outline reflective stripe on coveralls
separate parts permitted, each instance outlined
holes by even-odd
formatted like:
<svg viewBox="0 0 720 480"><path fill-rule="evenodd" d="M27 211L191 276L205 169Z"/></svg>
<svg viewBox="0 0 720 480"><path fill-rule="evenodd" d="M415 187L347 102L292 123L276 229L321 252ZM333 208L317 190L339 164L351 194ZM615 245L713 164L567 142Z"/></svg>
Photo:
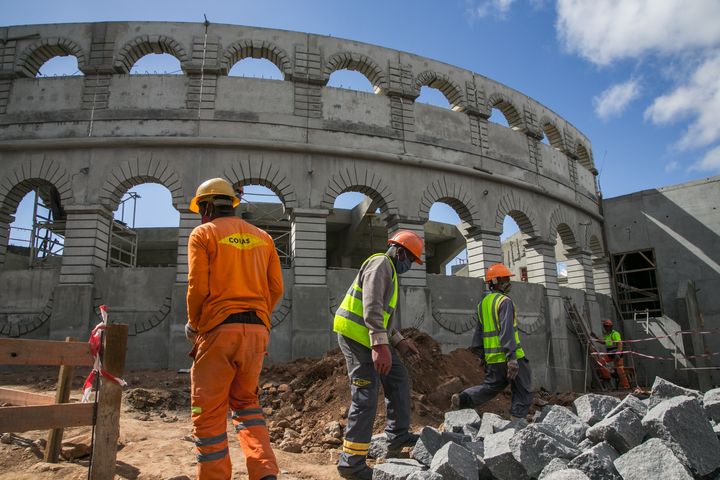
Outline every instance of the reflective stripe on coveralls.
<svg viewBox="0 0 720 480"><path fill-rule="evenodd" d="M483 298L482 302L478 307L478 319L483 326L483 340L484 356L486 364L503 363L507 361L506 355L503 350L500 339L499 312L499 308L503 301L509 300L508 296L498 293L490 293ZM524 352L520 346L520 341L517 326L517 315L514 310L513 327L515 340L518 347L515 353L516 359L520 359L524 357Z"/></svg>
<svg viewBox="0 0 720 480"><path fill-rule="evenodd" d="M369 333L369 329L364 320L362 293L362 289L358 284L359 278L358 274L345 296L335 315L334 320L333 330L338 333L359 343L367 348L371 348ZM386 254L380 253L371 256L361 265L360 271L373 257L384 256L389 260L393 271L393 283L394 289L387 310L383 311L383 325L386 330L389 320L395 309L397 303L398 291L398 282L395 267L391 259Z"/></svg>

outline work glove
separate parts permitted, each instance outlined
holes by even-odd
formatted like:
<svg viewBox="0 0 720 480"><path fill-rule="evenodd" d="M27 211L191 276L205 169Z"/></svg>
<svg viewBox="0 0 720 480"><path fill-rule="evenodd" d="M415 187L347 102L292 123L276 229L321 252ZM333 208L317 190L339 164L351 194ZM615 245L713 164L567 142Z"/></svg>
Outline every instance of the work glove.
<svg viewBox="0 0 720 480"><path fill-rule="evenodd" d="M197 330L193 329L190 325L188 321L185 325L184 329L186 338L191 345L195 344L198 333Z"/></svg>
<svg viewBox="0 0 720 480"><path fill-rule="evenodd" d="M486 364L484 356L485 355L478 357L478 363L481 368L484 368Z"/></svg>
<svg viewBox="0 0 720 480"><path fill-rule="evenodd" d="M386 375L389 373L392 363L392 356L390 348L387 344L380 344L372 347L372 360L375 368L379 375Z"/></svg>
<svg viewBox="0 0 720 480"><path fill-rule="evenodd" d="M510 380L514 380L516 377L518 373L519 369L519 367L517 359L512 359L507 361L507 379Z"/></svg>
<svg viewBox="0 0 720 480"><path fill-rule="evenodd" d="M415 344L410 338L405 338L396 345L396 348L401 355L408 360L410 364L415 364L420 358L420 353Z"/></svg>

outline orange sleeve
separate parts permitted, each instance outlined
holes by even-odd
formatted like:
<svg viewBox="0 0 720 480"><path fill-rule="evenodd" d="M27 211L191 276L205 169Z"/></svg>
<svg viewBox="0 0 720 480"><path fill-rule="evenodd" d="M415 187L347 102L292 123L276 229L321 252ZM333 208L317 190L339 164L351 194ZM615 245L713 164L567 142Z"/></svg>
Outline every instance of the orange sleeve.
<svg viewBox="0 0 720 480"><path fill-rule="evenodd" d="M206 240L201 232L196 229L191 234L188 241L188 274L187 305L188 321L193 329L198 330L204 302L209 295L209 262L206 244Z"/></svg>
<svg viewBox="0 0 720 480"><path fill-rule="evenodd" d="M279 300L282 298L283 292L283 281L279 258L272 239L270 241L272 246L268 266L268 281L269 293L268 314L271 318L274 309Z"/></svg>

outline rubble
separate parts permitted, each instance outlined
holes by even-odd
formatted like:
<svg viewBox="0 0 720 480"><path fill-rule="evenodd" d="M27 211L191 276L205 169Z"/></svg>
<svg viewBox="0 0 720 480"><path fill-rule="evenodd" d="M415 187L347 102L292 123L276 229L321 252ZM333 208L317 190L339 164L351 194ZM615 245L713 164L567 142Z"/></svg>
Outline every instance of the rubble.
<svg viewBox="0 0 720 480"><path fill-rule="evenodd" d="M556 471L565 470L567 469L568 462L566 459L558 458L554 458L545 466L538 477L538 480L543 480Z"/></svg>
<svg viewBox="0 0 720 480"><path fill-rule="evenodd" d="M573 403L579 418L584 422L591 426L601 420L621 402L619 400L611 396L595 394L586 394L576 399Z"/></svg>
<svg viewBox="0 0 720 480"><path fill-rule="evenodd" d="M543 424L532 424L522 430L518 430L510 440L509 445L513 456L531 477L537 477L546 465L554 458L572 459L580 453L570 441L557 432L553 431L551 427Z"/></svg>
<svg viewBox="0 0 720 480"><path fill-rule="evenodd" d="M510 441L516 433L513 429L497 433L488 435L484 438L485 456L485 464L495 477L500 480L526 480L530 478L524 468L514 456L510 446Z"/></svg>
<svg viewBox="0 0 720 480"><path fill-rule="evenodd" d="M482 418L480 428L476 436L477 439L484 439L488 435L496 433L508 425L511 422L496 414L488 412L484 412Z"/></svg>
<svg viewBox="0 0 720 480"><path fill-rule="evenodd" d="M602 442L584 451L568 463L568 467L582 471L589 477L594 480L622 480L613 463L619 456L618 452L607 442Z"/></svg>
<svg viewBox="0 0 720 480"><path fill-rule="evenodd" d="M587 434L588 439L596 443L606 441L620 453L625 453L641 443L646 433L640 418L634 411L628 408L621 411L615 415L607 417L588 429Z"/></svg>
<svg viewBox="0 0 720 480"><path fill-rule="evenodd" d="M444 444L441 432L432 427L424 427L421 432L420 437L413 448L410 457L429 467L435 454L442 446Z"/></svg>
<svg viewBox="0 0 720 480"><path fill-rule="evenodd" d="M545 477L545 480L591 480L582 472L578 470L571 469L562 470L556 471Z"/></svg>
<svg viewBox="0 0 720 480"><path fill-rule="evenodd" d="M671 399L665 400L648 411L642 422L650 436L662 439L681 461L685 465L692 471L700 476L708 475L720 466L720 442L696 398L687 396L678 396Z"/></svg>
<svg viewBox="0 0 720 480"><path fill-rule="evenodd" d="M572 442L577 445L584 439L588 425L583 422L579 417L566 408L558 405L548 405L541 411L541 422L546 425L550 426L566 437Z"/></svg>
<svg viewBox="0 0 720 480"><path fill-rule="evenodd" d="M375 466L373 470L373 479L384 480L403 480L407 479L409 475L421 471L419 467L410 465L392 462L388 462Z"/></svg>
<svg viewBox="0 0 720 480"><path fill-rule="evenodd" d="M430 470L441 475L444 480L459 480L474 479L478 478L478 467L475 455L465 448L449 441L435 454L431 463Z"/></svg>
<svg viewBox="0 0 720 480"><path fill-rule="evenodd" d="M607 414L607 417L613 416L623 410L626 409L632 410L635 413L641 418L646 414L648 409L648 405L634 395L629 393L620 403Z"/></svg>
<svg viewBox="0 0 720 480"><path fill-rule="evenodd" d="M689 480L693 478L688 470L663 441L657 438L652 438L615 460L614 465L624 480Z"/></svg>
<svg viewBox="0 0 720 480"><path fill-rule="evenodd" d="M652 408L665 400L680 396L688 396L694 398L700 402L703 402L703 394L697 390L689 389L676 385L660 377L656 377L651 390L651 395L648 400L648 407Z"/></svg>
<svg viewBox="0 0 720 480"><path fill-rule="evenodd" d="M452 411L445 413L444 428L446 432L463 433L468 434L467 430L472 429L476 435L481 423L481 419L475 409L461 409L463 410Z"/></svg>
<svg viewBox="0 0 720 480"><path fill-rule="evenodd" d="M703 399L703 405L706 416L711 420L717 423L720 423L720 388L716 388L705 392Z"/></svg>

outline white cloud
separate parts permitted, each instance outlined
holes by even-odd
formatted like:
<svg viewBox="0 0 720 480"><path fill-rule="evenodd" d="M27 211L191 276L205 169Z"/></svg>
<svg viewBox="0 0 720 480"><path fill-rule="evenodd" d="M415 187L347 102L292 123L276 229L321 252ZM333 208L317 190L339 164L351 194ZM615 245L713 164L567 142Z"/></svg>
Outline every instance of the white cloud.
<svg viewBox="0 0 720 480"><path fill-rule="evenodd" d="M694 72L687 81L677 87L671 92L656 98L652 105L645 111L645 118L656 124L668 124L687 117L695 117L678 143L678 147L685 149L705 146L720 140L720 51L716 51L705 60Z"/></svg>
<svg viewBox="0 0 720 480"><path fill-rule="evenodd" d="M675 171L678 169L679 165L678 161L672 161L665 165L665 171L666 173L670 173Z"/></svg>
<svg viewBox="0 0 720 480"><path fill-rule="evenodd" d="M558 0L556 29L563 44L570 52L577 53L594 63L604 66L622 58L636 58L648 53L670 54L683 52L689 49L711 47L720 43L720 2L712 0Z"/></svg>
<svg viewBox="0 0 720 480"><path fill-rule="evenodd" d="M604 91L599 95L593 98L593 102L596 115L601 119L606 120L614 116L620 115L624 111L628 104L638 97L640 93L640 84L636 79L631 79L626 82L614 85Z"/></svg>
<svg viewBox="0 0 720 480"><path fill-rule="evenodd" d="M477 3L473 2L469 4L468 10L472 18L483 18L490 15L500 18L505 18L505 17L515 0L482 0Z"/></svg>
<svg viewBox="0 0 720 480"><path fill-rule="evenodd" d="M720 145L708 151L702 159L691 166L690 169L692 171L704 171L715 172L720 173Z"/></svg>

